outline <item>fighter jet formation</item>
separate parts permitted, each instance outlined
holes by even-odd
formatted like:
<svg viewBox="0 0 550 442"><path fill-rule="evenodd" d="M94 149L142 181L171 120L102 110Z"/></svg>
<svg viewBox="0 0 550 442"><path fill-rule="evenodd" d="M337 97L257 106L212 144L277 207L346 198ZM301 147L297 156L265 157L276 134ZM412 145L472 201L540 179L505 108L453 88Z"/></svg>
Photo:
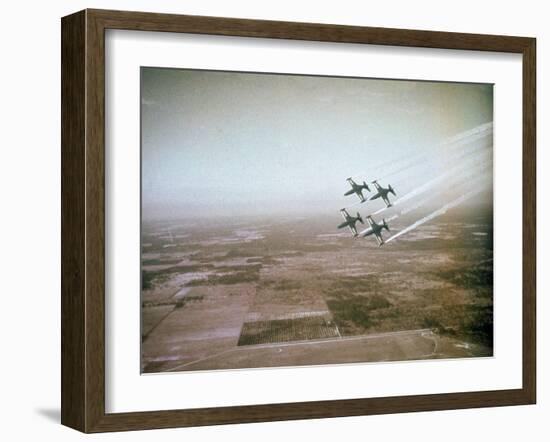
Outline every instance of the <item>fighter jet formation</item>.
<svg viewBox="0 0 550 442"><path fill-rule="evenodd" d="M351 231L354 237L360 236L363 237L374 235L378 243L379 247L384 244L384 240L382 236L382 229L390 230L385 219L379 225L370 214L365 218L370 226L358 234L356 227L357 222L364 224L364 220L358 211L355 217L350 215L344 207L340 212L345 221L338 226L338 230L347 226ZM343 195L347 196L355 193L359 198L361 203L363 203L381 198L386 205L386 208L393 207L388 197L389 193L396 195L395 191L389 183L387 189L379 184L376 179L371 182L374 186L376 193L365 198L363 191L371 192L370 188L364 180L362 184L357 184L351 177L346 180L352 188Z"/></svg>
<svg viewBox="0 0 550 442"><path fill-rule="evenodd" d="M370 166L369 170L346 178L347 189L343 195L347 196L355 194L360 199L339 210L345 222L338 224L338 230L348 226L354 238L375 237L379 246L389 243L457 206L489 189L492 182L492 148L493 122L488 122L464 131L443 140L440 145L446 152L442 158L440 172L433 174L434 169L426 170L425 177L423 173L409 174L410 169L424 168L423 164L431 158L431 151L424 151L407 156L394 158L389 160L385 158L379 164ZM390 231L388 223L414 210L431 205L433 211L424 215L407 226L400 224L398 230L385 238L381 235L384 229ZM394 188L387 182L388 178L404 187L398 198ZM364 218L358 211L355 217L348 213L351 207L360 205ZM357 222L368 224L362 232L357 231ZM391 215L382 218L382 213L391 210ZM433 202L444 204L435 210ZM364 179L365 175L370 178L372 173L377 175L368 180ZM408 176L415 177L409 183ZM376 203L380 199L384 204Z"/></svg>

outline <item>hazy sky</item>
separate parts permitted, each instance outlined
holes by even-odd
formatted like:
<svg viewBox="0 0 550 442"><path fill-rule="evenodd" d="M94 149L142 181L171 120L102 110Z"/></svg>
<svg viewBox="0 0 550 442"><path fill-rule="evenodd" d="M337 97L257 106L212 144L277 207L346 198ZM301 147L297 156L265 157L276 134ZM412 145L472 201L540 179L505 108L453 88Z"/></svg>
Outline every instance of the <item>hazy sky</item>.
<svg viewBox="0 0 550 442"><path fill-rule="evenodd" d="M388 159L410 157L419 152L430 152L429 158L420 167L412 168L399 184L402 192L443 170L447 151L439 146L445 138L493 120L493 85L360 79L305 76L237 73L172 69L142 68L142 205L144 218L161 218L165 216L192 216L266 213L288 211L334 210L356 201L342 195L347 189L346 178L351 175L358 180L379 178L362 174Z"/></svg>

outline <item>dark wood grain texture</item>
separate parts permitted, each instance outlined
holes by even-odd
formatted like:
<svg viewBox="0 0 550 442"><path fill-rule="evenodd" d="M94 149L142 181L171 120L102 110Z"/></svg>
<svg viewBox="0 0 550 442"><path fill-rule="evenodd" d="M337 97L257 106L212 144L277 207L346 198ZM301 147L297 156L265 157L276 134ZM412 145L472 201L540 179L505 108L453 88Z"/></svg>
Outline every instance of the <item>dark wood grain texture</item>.
<svg viewBox="0 0 550 442"><path fill-rule="evenodd" d="M536 245L536 123L536 40L532 38L522 52L523 56L523 218L524 222L523 241L523 388L534 404L536 400Z"/></svg>
<svg viewBox="0 0 550 442"><path fill-rule="evenodd" d="M301 23L97 10L85 10L62 19L62 423L84 432L114 431L345 416L529 404L535 403L536 394L535 307L536 291L536 157L535 153L536 113L535 95L536 47L532 38ZM111 414L105 414L105 146L105 73L104 34L106 29L115 29L206 34L302 40L520 53L523 57L523 206L524 210L523 255L523 385L521 389L313 402Z"/></svg>
<svg viewBox="0 0 550 442"><path fill-rule="evenodd" d="M80 12L64 18L62 30L62 97L62 128L61 135L62 145L61 168L61 207L62 257L61 274L62 278L61 315L62 324L61 345L62 402L61 413L61 421L66 425L80 429L85 429L85 352L85 262L85 197L84 193L85 163L84 159L85 145L85 53L83 49L85 40L85 12Z"/></svg>

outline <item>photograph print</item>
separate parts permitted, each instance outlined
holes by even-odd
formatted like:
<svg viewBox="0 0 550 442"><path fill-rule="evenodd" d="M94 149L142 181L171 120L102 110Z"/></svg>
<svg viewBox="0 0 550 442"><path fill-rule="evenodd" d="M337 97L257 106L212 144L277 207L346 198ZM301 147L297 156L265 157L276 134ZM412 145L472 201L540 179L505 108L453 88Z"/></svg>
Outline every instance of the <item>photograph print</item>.
<svg viewBox="0 0 550 442"><path fill-rule="evenodd" d="M155 373L485 357L493 357L493 84L483 84L141 67L141 294L141 373Z"/></svg>

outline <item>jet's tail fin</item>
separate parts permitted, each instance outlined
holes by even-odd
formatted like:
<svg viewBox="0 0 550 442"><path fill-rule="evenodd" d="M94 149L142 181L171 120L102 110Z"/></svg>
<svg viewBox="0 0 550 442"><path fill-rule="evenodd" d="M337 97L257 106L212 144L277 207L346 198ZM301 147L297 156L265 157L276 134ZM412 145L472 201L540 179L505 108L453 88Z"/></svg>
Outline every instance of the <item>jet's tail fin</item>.
<svg viewBox="0 0 550 442"><path fill-rule="evenodd" d="M357 212L357 218L363 225L364 223L363 218L361 216L359 212Z"/></svg>
<svg viewBox="0 0 550 442"><path fill-rule="evenodd" d="M363 185L366 190L370 192L370 189L368 185L365 181L363 181Z"/></svg>
<svg viewBox="0 0 550 442"><path fill-rule="evenodd" d="M387 223L385 219L383 219L383 226L387 231L391 231L390 230Z"/></svg>
<svg viewBox="0 0 550 442"><path fill-rule="evenodd" d="M391 193L395 196L396 194L394 190L390 184L388 184L388 188Z"/></svg>

